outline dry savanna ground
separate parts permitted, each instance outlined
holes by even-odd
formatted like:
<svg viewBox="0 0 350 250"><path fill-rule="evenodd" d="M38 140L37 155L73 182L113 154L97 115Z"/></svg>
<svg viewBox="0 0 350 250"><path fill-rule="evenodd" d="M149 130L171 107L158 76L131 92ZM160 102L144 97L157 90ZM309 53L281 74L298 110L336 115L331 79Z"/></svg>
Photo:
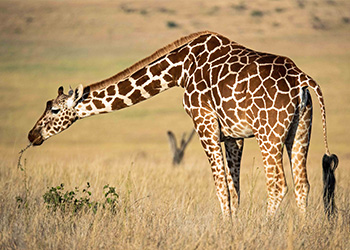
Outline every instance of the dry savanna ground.
<svg viewBox="0 0 350 250"><path fill-rule="evenodd" d="M310 0L198 1L123 0L55 1L12 1L0 0L0 216L0 249L7 249L289 249L350 249L350 202L349 197L350 161L348 125L350 121L350 2L343 0ZM325 95L330 149L339 156L340 162L337 172L336 202L338 207L338 219L331 225L324 217L321 199L322 189L321 160L324 150L319 108L315 100L313 132L308 162L308 173L311 186L308 211L305 218L298 213L293 196L293 185L287 158L285 164L289 192L275 218L269 221L265 219L266 201L266 190L260 153L254 139L246 140L242 163L241 182L241 205L237 217L230 222L222 220L219 204L217 200L209 166L197 138L193 139L186 152L183 164L176 168L172 166L166 134L167 130L173 130L178 137L191 130L191 121L182 109L182 89L172 89L141 104L112 114L98 116L79 121L63 133L50 139L41 146L27 150L22 158L23 170L17 168L18 152L27 145L26 135L41 114L48 99L54 98L60 85L66 87L87 84L107 78L177 38L201 30L215 31L251 48L289 56L302 69L319 82ZM48 195L56 198L48 208ZM56 188L64 182L64 190ZM88 181L91 188L85 189Z"/></svg>

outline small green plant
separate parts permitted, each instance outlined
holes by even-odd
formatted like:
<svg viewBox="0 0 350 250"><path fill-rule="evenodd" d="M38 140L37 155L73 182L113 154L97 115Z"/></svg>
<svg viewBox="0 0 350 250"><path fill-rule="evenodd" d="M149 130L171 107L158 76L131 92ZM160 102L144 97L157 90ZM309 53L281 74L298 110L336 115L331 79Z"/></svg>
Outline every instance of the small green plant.
<svg viewBox="0 0 350 250"><path fill-rule="evenodd" d="M48 209L55 211L60 210L61 212L65 212L70 211L74 214L84 209L91 209L95 214L97 210L97 202L90 202L91 193L89 190L91 184L87 183L87 187L83 189L81 196L79 198L79 188L75 187L74 191L65 191L63 182L59 186L50 188L49 191L44 194L43 197Z"/></svg>
<svg viewBox="0 0 350 250"><path fill-rule="evenodd" d="M108 183L107 185L105 185L103 189L104 189L105 202L102 205L104 209L108 206L110 210L112 213L116 213L117 211L119 195L116 192L116 188L114 187L110 187Z"/></svg>
<svg viewBox="0 0 350 250"><path fill-rule="evenodd" d="M100 206L104 209L109 208L112 213L116 213L118 210L118 200L119 196L116 192L116 188L108 185L104 185L104 194L105 200L102 202L92 201L91 198L92 193L89 191L90 185L88 181L86 186L81 193L77 187L73 190L69 191L65 191L63 182L59 186L48 188L49 189L43 196L44 202L47 208L53 212L60 211L63 213L70 212L73 214L75 214L81 211L87 211L91 210L95 214Z"/></svg>

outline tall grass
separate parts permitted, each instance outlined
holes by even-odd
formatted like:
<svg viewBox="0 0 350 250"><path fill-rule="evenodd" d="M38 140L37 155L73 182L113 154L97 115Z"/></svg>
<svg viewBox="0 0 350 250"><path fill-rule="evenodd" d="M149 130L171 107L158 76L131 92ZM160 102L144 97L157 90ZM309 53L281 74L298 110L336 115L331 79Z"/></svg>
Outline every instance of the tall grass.
<svg viewBox="0 0 350 250"><path fill-rule="evenodd" d="M321 200L322 186L319 168L311 168L309 174L312 184L308 211L305 218L298 212L292 194L288 194L274 220L267 221L265 215L266 206L265 181L257 163L252 166L245 166L242 171L242 195L241 206L237 216L232 222L223 220L206 160L200 161L190 157L185 164L177 168L172 168L170 159L163 157L147 160L135 157L131 163L128 157L113 160L101 158L93 162L80 156L73 160L51 161L49 154L38 159L29 153L26 168L27 173L26 188L22 182L24 178L23 172L15 168L10 160L1 163L0 183L1 197L0 248L43 249L102 248L133 249L139 248L148 249L213 249L241 248L294 249L346 249L349 244L350 220L349 199L347 195L349 189L344 178L339 180L336 199L339 210L339 216L335 224L329 224L323 212ZM103 197L102 187L107 183L115 187L118 194L118 211L114 213L107 209L83 210L73 214L47 209L43 196L48 191L47 187L55 186L64 181L66 190L72 190L77 186L83 187L88 180L90 182L91 200L100 202ZM19 206L15 197L27 195L27 206Z"/></svg>

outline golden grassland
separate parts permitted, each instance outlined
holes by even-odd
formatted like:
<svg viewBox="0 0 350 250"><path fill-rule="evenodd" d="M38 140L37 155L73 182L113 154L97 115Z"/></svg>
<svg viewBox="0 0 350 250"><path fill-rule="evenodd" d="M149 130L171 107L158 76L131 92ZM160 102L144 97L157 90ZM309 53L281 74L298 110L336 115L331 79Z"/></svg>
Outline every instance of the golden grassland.
<svg viewBox="0 0 350 250"><path fill-rule="evenodd" d="M349 199L350 161L348 124L350 120L350 41L350 4L346 1L269 1L255 0L248 3L223 0L215 1L92 1L0 1L0 9L0 140L0 249L35 249L214 249L350 249L350 203ZM329 224L325 218L321 201L322 189L321 160L324 150L319 108L314 97L314 122L308 164L308 173L311 186L308 211L305 219L298 213L293 196L293 187L288 160L284 159L289 191L276 217L270 221L265 219L266 195L263 168L259 151L254 139L246 140L242 163L241 182L241 205L237 217L231 222L222 219L209 166L196 137L191 142L182 165L176 168L171 166L171 157L167 142L166 131L173 130L179 138L182 132L190 132L192 123L181 107L182 89L172 89L141 104L112 114L93 117L78 122L67 131L49 140L40 147L28 149L22 158L26 160L25 171L17 169L18 151L27 145L26 135L43 111L46 100L54 98L60 85L66 87L88 84L108 77L183 35L206 29L221 33L234 40L251 48L289 56L321 85L326 100L328 132L331 151L339 155L340 162L337 172L336 202L339 209L337 223ZM115 187L119 197L117 214L100 208L95 215L90 209L76 214L56 212L47 209L42 196L51 188L64 182L66 190L83 189L87 182L91 184L92 200L100 202L104 199L102 189L105 184ZM26 203L17 202L16 198L26 199Z"/></svg>

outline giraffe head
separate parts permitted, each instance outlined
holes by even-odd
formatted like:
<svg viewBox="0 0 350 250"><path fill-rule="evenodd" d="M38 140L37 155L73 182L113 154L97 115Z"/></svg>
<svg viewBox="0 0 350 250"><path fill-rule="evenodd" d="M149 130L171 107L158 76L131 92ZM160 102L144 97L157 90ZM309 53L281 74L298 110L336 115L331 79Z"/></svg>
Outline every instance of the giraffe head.
<svg viewBox="0 0 350 250"><path fill-rule="evenodd" d="M58 92L58 96L54 99L47 102L45 110L43 114L36 123L31 131L29 132L28 137L29 141L35 146L40 145L46 140L52 136L57 134L65 130L71 125L79 118L76 110L76 106L81 100L83 96L83 86L79 85L74 92L72 88L67 95L63 93L63 86L59 87Z"/></svg>

